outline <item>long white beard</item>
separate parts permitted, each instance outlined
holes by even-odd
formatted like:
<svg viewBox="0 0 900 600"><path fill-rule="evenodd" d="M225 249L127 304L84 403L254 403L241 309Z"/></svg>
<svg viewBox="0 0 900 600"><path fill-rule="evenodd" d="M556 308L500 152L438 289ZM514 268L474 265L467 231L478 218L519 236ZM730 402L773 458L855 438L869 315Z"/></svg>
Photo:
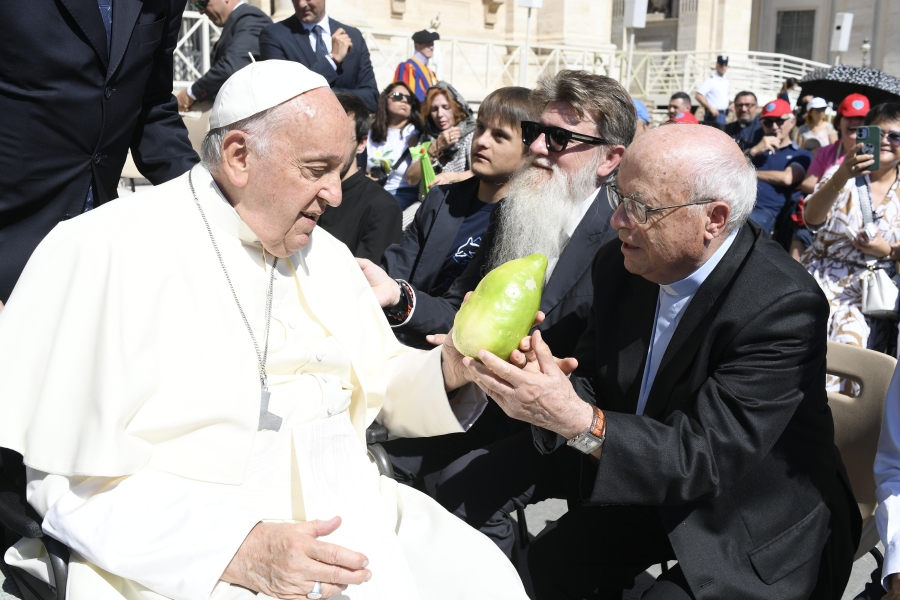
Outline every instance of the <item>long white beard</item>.
<svg viewBox="0 0 900 600"><path fill-rule="evenodd" d="M601 153L595 152L595 156L575 174L564 173L557 165L546 161L544 157L536 157L513 176L508 194L500 210L500 216L492 250L487 263L488 271L506 262L536 253L544 254L549 259L558 258L568 242L567 225L576 218L581 208L581 204L597 187L597 169L602 159ZM534 163L552 168L551 176L545 181L546 170L533 166Z"/></svg>

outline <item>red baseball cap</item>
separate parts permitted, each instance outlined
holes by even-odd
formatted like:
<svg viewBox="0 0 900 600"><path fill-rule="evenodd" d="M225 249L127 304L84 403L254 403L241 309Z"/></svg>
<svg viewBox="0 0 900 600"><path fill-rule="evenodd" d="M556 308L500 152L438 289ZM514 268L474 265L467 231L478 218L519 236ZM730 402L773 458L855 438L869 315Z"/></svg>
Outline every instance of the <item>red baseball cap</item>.
<svg viewBox="0 0 900 600"><path fill-rule="evenodd" d="M847 95L841 103L838 109L838 114L844 117L865 117L870 110L870 103L867 97L858 93Z"/></svg>
<svg viewBox="0 0 900 600"><path fill-rule="evenodd" d="M670 122L680 123L685 124L700 124L696 118L691 112L683 112L677 114Z"/></svg>
<svg viewBox="0 0 900 600"><path fill-rule="evenodd" d="M792 114L792 110L789 103L782 99L777 99L769 102L764 105L762 113L760 117L761 119L772 118L781 118L787 114Z"/></svg>

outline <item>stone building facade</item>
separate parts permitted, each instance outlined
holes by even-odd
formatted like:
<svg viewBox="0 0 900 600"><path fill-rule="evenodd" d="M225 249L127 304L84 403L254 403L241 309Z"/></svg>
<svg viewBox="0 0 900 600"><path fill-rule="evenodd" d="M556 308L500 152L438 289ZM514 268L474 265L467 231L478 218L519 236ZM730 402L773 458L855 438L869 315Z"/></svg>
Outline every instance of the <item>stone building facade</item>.
<svg viewBox="0 0 900 600"><path fill-rule="evenodd" d="M896 76L900 76L900 48L890 42L893 36L893 30L900 26L900 0L754 0L750 49L754 50L784 53L833 64L837 57L830 49L832 30L835 24L834 14L848 12L854 14L848 51L839 56L842 63L862 66L864 59L863 43L867 38L870 47L865 58L866 64Z"/></svg>

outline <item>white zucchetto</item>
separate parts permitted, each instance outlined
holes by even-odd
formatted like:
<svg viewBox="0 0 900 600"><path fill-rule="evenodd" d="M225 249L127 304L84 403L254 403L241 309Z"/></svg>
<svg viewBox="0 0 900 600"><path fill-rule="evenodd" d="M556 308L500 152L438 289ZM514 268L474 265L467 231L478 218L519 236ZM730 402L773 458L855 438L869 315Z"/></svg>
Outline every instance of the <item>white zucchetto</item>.
<svg viewBox="0 0 900 600"><path fill-rule="evenodd" d="M212 129L227 126L271 108L313 89L329 86L325 78L296 62L280 60L268 60L252 63L234 73L222 86L215 100L210 117L210 125Z"/></svg>

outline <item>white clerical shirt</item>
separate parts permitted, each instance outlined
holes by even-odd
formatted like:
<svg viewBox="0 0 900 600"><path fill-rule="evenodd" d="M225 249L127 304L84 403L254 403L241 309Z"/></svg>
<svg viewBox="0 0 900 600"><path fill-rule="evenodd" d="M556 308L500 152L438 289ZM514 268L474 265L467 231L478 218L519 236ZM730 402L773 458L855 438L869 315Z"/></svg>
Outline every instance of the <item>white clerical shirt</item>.
<svg viewBox="0 0 900 600"><path fill-rule="evenodd" d="M654 325L640 392L636 414L643 414L652 385L667 347L684 313L696 292L709 275L719 263L732 244L738 231L736 228L709 259L690 275L676 282L665 285L660 285Z"/></svg>

